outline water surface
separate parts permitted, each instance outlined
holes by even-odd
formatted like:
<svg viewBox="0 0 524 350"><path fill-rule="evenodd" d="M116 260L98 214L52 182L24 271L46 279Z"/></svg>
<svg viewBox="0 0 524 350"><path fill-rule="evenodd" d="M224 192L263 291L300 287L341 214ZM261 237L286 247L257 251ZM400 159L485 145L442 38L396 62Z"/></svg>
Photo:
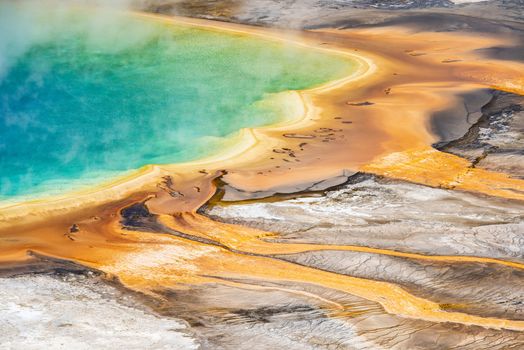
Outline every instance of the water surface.
<svg viewBox="0 0 524 350"><path fill-rule="evenodd" d="M3 4L0 18L0 29L7 28L16 33L8 38L2 34L0 45L4 52L0 59L0 199L8 199L14 196L61 192L71 188L73 184L94 182L149 164L189 161L218 152L223 147L224 139L242 128L272 124L285 118L282 108L262 101L273 94L288 90L303 89L349 74L354 64L347 59L306 49L241 35L166 24L129 15L82 10L51 11Z"/></svg>

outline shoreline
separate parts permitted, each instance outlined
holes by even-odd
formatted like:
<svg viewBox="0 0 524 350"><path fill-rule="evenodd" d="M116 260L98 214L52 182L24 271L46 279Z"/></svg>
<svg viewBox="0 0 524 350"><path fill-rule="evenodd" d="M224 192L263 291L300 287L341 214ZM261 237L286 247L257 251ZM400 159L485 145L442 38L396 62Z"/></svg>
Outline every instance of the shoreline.
<svg viewBox="0 0 524 350"><path fill-rule="evenodd" d="M256 137L264 132L286 131L311 125L308 119L313 117L315 107L311 100L307 98L307 94L312 93L327 92L341 87L353 81L365 78L376 70L374 63L368 58L339 50L327 49L259 32L256 28L252 30L236 28L241 25L235 25L231 28L225 23L194 19L151 14L140 12L130 12L135 16L154 20L169 24L179 24L204 28L220 32L227 32L260 37L265 40L290 43L294 45L347 57L354 61L358 66L350 75L306 90L293 90L283 91L276 94L288 93L297 94L300 99L302 113L299 117L269 125L252 128L242 128L233 135L225 138L226 144L231 139L235 140L223 150L213 155L187 162L164 164L149 164L135 170L128 170L126 175L114 178L81 190L73 190L53 196L47 196L43 194L37 198L13 202L7 201L5 206L0 200L0 222L26 215L29 210L33 215L39 211L49 212L51 204L53 210L62 210L88 205L99 205L109 200L119 199L154 183L174 169L178 171L208 166L221 162L227 162L232 161L241 154L255 147L260 142Z"/></svg>
<svg viewBox="0 0 524 350"><path fill-rule="evenodd" d="M326 118L326 113L340 113L340 94L357 94L357 99L373 98L357 91L362 87L364 92L375 84L387 87L391 74L397 75L395 66L410 68L398 60L398 54L388 56L386 48L378 48L373 43L374 38L384 42L391 42L390 36L397 38L407 30L396 26L392 34L385 34L384 29L340 31L334 30L317 30L304 32L255 27L232 23L190 18L173 17L132 11L132 15L163 22L167 25L176 24L208 28L208 30L227 31L241 35L253 35L268 40L283 42L350 58L360 66L350 75L306 90L290 91L300 96L304 113L299 119L255 128L240 129L237 136L239 140L225 150L211 156L184 163L164 164L150 164L128 174L84 189L49 197L43 196L29 201L13 202L0 207L0 222L6 223L16 218L22 218L30 212L33 219L38 219L38 213L45 217L56 211L66 214L87 207L99 206L131 196L135 192L155 192L157 183L165 177L176 173L187 180L191 173L197 173L204 167L216 172L228 168L239 169L249 175L258 168L258 173L274 166L275 161L264 165L259 161L276 149L290 149L291 140L281 136L283 132L298 133L302 130L311 131L315 125L321 129L331 129L335 123ZM422 84L408 78L409 84L402 84L415 94L429 98L428 105L419 107L423 112L422 119L411 126L407 134L394 123L396 118L384 119L393 112L380 107L378 112L372 111L375 106L353 107L361 112L373 112L363 123L368 124L356 137L369 145L361 155L356 155L363 146L345 143L348 147L357 149L350 163L343 159L324 162L326 166L319 164L311 157L306 161L316 168L307 167L308 173L300 172L301 181L290 181L275 175L261 178L254 176L250 179L238 174L227 174L227 182L246 193L259 191L277 193L283 189L284 193L297 192L307 184L338 177L348 171L363 171L436 186L449 186L425 180L427 175L417 173L396 175L388 170L387 155L405 151L432 156L432 152L441 157L441 153L430 146L436 140L427 128L429 114L445 108L451 104L452 96L462 92L496 85L484 83L485 76L465 78L464 71L452 72L455 86L451 87L443 81L443 86ZM488 37L483 37L481 42L472 44L458 33L434 34L438 46L440 37L447 36L465 45L461 52L471 56L470 48L490 46L501 41ZM405 138L404 143L413 143L408 146L386 140L392 138ZM508 90L524 90L521 86L508 81ZM506 196L508 191L489 190L488 194ZM375 133L375 143L362 138L370 132ZM416 50L406 50L401 54L417 58ZM384 114L383 125L376 125L377 113ZM450 162L465 165L459 157L450 156ZM487 190L467 185L464 189L482 192ZM415 103L406 113L412 113L418 108ZM469 64L475 68L482 65L474 60ZM424 66L435 67L435 62L423 62ZM336 40L332 43L323 41L326 36ZM347 38L353 42L349 46L344 42ZM455 174L455 179L465 178L460 174ZM378 91L372 91L374 96L382 94ZM420 88L428 90L423 96ZM522 195L516 195L516 199L524 199ZM293 164L293 169L301 165ZM424 33L414 34L423 37ZM383 107L392 104L388 101ZM487 60L488 65L494 60ZM499 84L496 88L504 88Z"/></svg>

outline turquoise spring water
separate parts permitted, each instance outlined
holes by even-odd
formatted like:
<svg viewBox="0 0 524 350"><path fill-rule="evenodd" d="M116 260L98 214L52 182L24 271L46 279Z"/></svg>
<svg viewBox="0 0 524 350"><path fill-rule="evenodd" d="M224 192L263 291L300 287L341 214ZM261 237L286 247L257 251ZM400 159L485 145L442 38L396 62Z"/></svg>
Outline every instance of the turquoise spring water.
<svg viewBox="0 0 524 350"><path fill-rule="evenodd" d="M286 118L281 109L260 102L275 93L311 87L350 74L355 64L344 58L252 37L194 28L169 25L128 15L124 16L84 10L65 10L57 11L2 5L0 12L0 173L0 199L66 191L74 183L99 181L150 164L173 163L197 159L220 151L225 139L241 128L272 124Z"/></svg>

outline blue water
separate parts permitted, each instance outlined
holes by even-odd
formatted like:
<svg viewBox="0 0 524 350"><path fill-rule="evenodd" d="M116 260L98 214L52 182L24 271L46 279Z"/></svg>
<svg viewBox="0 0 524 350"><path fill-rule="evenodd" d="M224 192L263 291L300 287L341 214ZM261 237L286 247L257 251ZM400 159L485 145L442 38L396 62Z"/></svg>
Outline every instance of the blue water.
<svg viewBox="0 0 524 350"><path fill-rule="evenodd" d="M77 11L58 17L40 16L35 28L49 34L37 37L32 33L32 43L14 46L17 50L0 76L0 199L51 192L60 192L70 188L72 183L111 176L149 164L182 162L219 152L225 137L244 127L252 127L275 123L284 117L277 109L260 107L258 103L270 94L309 87L349 74L353 67L352 62L342 58L253 38L192 28L176 27L138 18L120 17L115 21L93 25L91 15ZM16 40L25 41L26 26ZM11 18L8 25L18 25ZM0 22L9 20L0 15Z"/></svg>

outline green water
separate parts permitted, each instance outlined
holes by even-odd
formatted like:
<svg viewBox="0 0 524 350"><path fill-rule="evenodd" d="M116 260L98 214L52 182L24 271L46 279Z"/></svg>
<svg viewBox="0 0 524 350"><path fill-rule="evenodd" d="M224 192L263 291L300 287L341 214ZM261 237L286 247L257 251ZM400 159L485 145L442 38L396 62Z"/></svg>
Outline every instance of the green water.
<svg viewBox="0 0 524 350"><path fill-rule="evenodd" d="M0 10L0 199L67 191L74 184L96 182L148 164L173 163L197 159L220 151L226 138L242 128L272 124L286 117L279 108L259 103L272 94L288 90L303 89L350 74L354 63L340 57L251 37L186 27L168 25L135 17L79 10L53 11L4 5ZM12 31L8 38L2 29Z"/></svg>

